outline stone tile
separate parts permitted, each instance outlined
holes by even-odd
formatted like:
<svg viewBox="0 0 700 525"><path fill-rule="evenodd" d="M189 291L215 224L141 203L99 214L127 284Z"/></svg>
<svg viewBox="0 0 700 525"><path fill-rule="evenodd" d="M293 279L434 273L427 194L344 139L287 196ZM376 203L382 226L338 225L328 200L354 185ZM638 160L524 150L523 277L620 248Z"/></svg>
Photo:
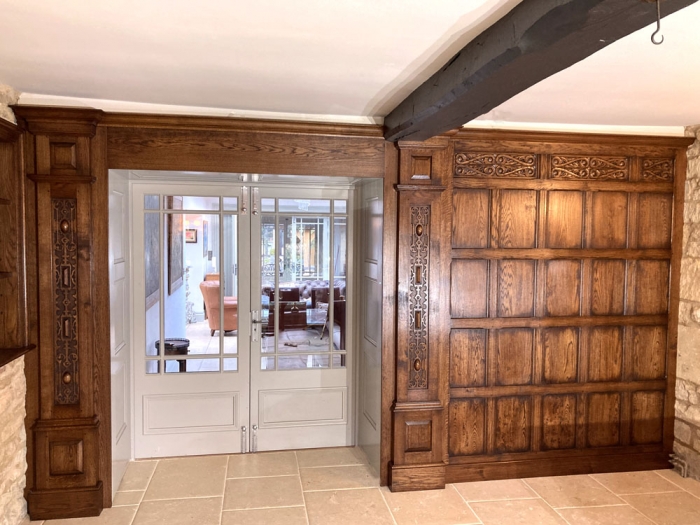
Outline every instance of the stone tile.
<svg viewBox="0 0 700 525"><path fill-rule="evenodd" d="M281 477L249 478L231 479L227 480L223 510L236 510L275 507L304 506L304 499L302 493L300 480L298 476L285 476Z"/></svg>
<svg viewBox="0 0 700 525"><path fill-rule="evenodd" d="M223 496L227 462L227 456L201 456L160 460L144 497L144 501L152 500L216 496Z"/></svg>
<svg viewBox="0 0 700 525"><path fill-rule="evenodd" d="M672 492L679 491L679 488L652 471L642 471L638 472L611 473L591 475L595 480L599 482L615 494L632 494L649 493Z"/></svg>
<svg viewBox="0 0 700 525"><path fill-rule="evenodd" d="M226 511L223 512L221 525L307 525L306 511L304 507L286 507L284 508L254 509L250 510Z"/></svg>
<svg viewBox="0 0 700 525"><path fill-rule="evenodd" d="M382 496L379 489L374 488L360 489L312 492L305 493L306 504L310 525L394 525L394 521Z"/></svg>
<svg viewBox="0 0 700 525"><path fill-rule="evenodd" d="M501 480L474 482L457 483L453 485L459 493L468 501L492 501L508 499L514 499L539 498L522 480L515 479L513 480Z"/></svg>
<svg viewBox="0 0 700 525"><path fill-rule="evenodd" d="M554 508L592 506L624 504L624 502L590 477L586 475L566 476L525 479L525 483Z"/></svg>
<svg viewBox="0 0 700 525"><path fill-rule="evenodd" d="M273 453L262 453L233 455L228 457L228 465L227 478L236 478L269 476L298 475L298 470L295 452L275 452Z"/></svg>
<svg viewBox="0 0 700 525"><path fill-rule="evenodd" d="M565 521L540 499L528 499L524 500L495 501L470 503L471 508L485 525L566 525Z"/></svg>
<svg viewBox="0 0 700 525"><path fill-rule="evenodd" d="M219 525L221 512L221 497L213 497L211 498L196 498L172 500L148 501L141 504L132 525Z"/></svg>
<svg viewBox="0 0 700 525"><path fill-rule="evenodd" d="M343 447L339 448L311 449L296 451L298 464L300 468L307 467L337 466L367 464L367 461L361 449L354 447Z"/></svg>
<svg viewBox="0 0 700 525"><path fill-rule="evenodd" d="M67 519L50 520L43 523L50 523L50 525L131 525L137 510L136 506L129 506L127 507L116 507L104 509L100 516L94 517Z"/></svg>
<svg viewBox="0 0 700 525"><path fill-rule="evenodd" d="M621 506L590 507L578 508L570 508L558 510L559 514L571 525L654 525L654 523L633 508L627 505Z"/></svg>
<svg viewBox="0 0 700 525"><path fill-rule="evenodd" d="M700 523L700 500L689 494L684 492L674 492L676 493L632 495L623 496L625 500L636 509L648 517L658 525L688 525Z"/></svg>
<svg viewBox="0 0 700 525"><path fill-rule="evenodd" d="M133 461L128 464L127 469L123 477L118 490L121 491L145 490L158 463L158 461Z"/></svg>
<svg viewBox="0 0 700 525"><path fill-rule="evenodd" d="M379 480L368 466L359 465L357 466L321 467L300 469L303 491L328 490L356 488L379 487Z"/></svg>
<svg viewBox="0 0 700 525"><path fill-rule="evenodd" d="M397 525L449 525L480 523L479 520L455 489L448 485L444 490L437 490L393 493L385 487L381 489L390 510L393 515Z"/></svg>
<svg viewBox="0 0 700 525"><path fill-rule="evenodd" d="M689 492L695 496L700 498L700 481L690 478L682 478L679 474L672 470L668 469L669 470L660 470L655 472L680 488Z"/></svg>
<svg viewBox="0 0 700 525"><path fill-rule="evenodd" d="M145 491L130 491L128 492L117 492L113 499L113 506L121 506L138 505L142 500Z"/></svg>

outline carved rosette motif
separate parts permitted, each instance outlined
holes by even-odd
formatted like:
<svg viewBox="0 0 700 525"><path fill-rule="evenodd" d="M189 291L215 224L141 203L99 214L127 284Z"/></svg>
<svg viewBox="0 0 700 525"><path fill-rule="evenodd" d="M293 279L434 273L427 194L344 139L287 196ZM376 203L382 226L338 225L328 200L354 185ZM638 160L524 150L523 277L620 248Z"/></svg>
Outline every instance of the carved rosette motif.
<svg viewBox="0 0 700 525"><path fill-rule="evenodd" d="M672 181L674 176L674 158L644 158L642 161L642 179L646 181Z"/></svg>
<svg viewBox="0 0 700 525"><path fill-rule="evenodd" d="M408 350L409 362L409 389L426 389L428 385L428 322L429 272L430 206L413 206L410 211L412 233L409 258L411 271L408 297L409 315Z"/></svg>
<svg viewBox="0 0 700 525"><path fill-rule="evenodd" d="M506 153L495 154L491 153L460 153L455 156L455 177L480 177L515 178L537 178L537 168L536 155L528 154Z"/></svg>
<svg viewBox="0 0 700 525"><path fill-rule="evenodd" d="M611 180L627 180L629 176L629 163L628 158L624 157L598 156L553 156L551 178L556 179Z"/></svg>
<svg viewBox="0 0 700 525"><path fill-rule="evenodd" d="M78 322L77 255L76 209L76 199L52 199L53 217L54 292L55 320L54 348L55 352L55 404L66 405L77 404L79 401L77 328Z"/></svg>

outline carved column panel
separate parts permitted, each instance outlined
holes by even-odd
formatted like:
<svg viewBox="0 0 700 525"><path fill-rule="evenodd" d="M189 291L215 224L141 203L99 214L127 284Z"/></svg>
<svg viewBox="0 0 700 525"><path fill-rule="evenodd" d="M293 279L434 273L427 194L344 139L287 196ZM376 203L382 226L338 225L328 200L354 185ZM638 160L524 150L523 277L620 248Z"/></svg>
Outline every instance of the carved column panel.
<svg viewBox="0 0 700 525"><path fill-rule="evenodd" d="M18 107L15 111L24 130L25 170L28 180L28 228L37 233L28 236L36 259L28 265L37 271L28 277L28 289L37 296L35 329L31 335L35 338L39 351L37 383L27 392L34 419L30 429L28 457L31 474L28 478L28 511L33 520L99 515L104 505L106 488L102 477L100 453L109 454L109 414L100 413L99 389L108 389L108 379L95 364L97 333L110 327L96 327L96 313L106 306L95 303L92 211L95 204L94 166L91 161L91 152L101 112L93 110L76 110Z"/></svg>
<svg viewBox="0 0 700 525"><path fill-rule="evenodd" d="M444 319L449 317L444 300L443 283L447 278L443 259L449 255L448 247L444 245L447 230L444 220L447 193L442 183L448 157L446 143L400 144L399 226L399 256L398 271L399 287L396 374L396 402L393 409L394 435L393 461L391 475L391 489L395 491L440 488L445 484L446 439L445 352L446 348Z"/></svg>

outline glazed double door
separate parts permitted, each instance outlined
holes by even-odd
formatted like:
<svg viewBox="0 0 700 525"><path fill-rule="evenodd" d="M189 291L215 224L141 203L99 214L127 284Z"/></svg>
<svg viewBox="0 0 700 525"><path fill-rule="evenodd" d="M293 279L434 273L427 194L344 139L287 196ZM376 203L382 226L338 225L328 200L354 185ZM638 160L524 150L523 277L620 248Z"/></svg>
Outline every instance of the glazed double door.
<svg viewBox="0 0 700 525"><path fill-rule="evenodd" d="M349 195L347 190L238 185L132 184L133 310L135 457L141 458L351 445L348 384L351 356L347 350L350 340L348 299Z"/></svg>

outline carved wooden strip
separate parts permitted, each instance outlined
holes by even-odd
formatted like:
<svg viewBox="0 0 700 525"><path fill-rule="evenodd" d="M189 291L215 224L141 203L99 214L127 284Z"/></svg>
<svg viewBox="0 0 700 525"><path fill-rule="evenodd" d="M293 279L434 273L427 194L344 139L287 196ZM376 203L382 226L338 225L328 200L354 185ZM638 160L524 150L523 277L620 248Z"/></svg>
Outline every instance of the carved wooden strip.
<svg viewBox="0 0 700 525"><path fill-rule="evenodd" d="M411 238L410 255L411 280L409 284L409 291L408 298L410 317L408 330L409 380L408 389L428 389L428 340L429 318L428 314L429 280L430 206L413 206L410 211L412 234Z"/></svg>
<svg viewBox="0 0 700 525"><path fill-rule="evenodd" d="M537 156L533 154L509 153L460 153L455 156L455 177L502 178L538 178Z"/></svg>
<svg viewBox="0 0 700 525"><path fill-rule="evenodd" d="M585 180L629 180L629 161L627 157L604 156L583 156L553 155L551 158L551 179L558 179Z"/></svg>
<svg viewBox="0 0 700 525"><path fill-rule="evenodd" d="M673 158L648 157L642 159L642 179L645 181L672 181L674 177L675 164Z"/></svg>

